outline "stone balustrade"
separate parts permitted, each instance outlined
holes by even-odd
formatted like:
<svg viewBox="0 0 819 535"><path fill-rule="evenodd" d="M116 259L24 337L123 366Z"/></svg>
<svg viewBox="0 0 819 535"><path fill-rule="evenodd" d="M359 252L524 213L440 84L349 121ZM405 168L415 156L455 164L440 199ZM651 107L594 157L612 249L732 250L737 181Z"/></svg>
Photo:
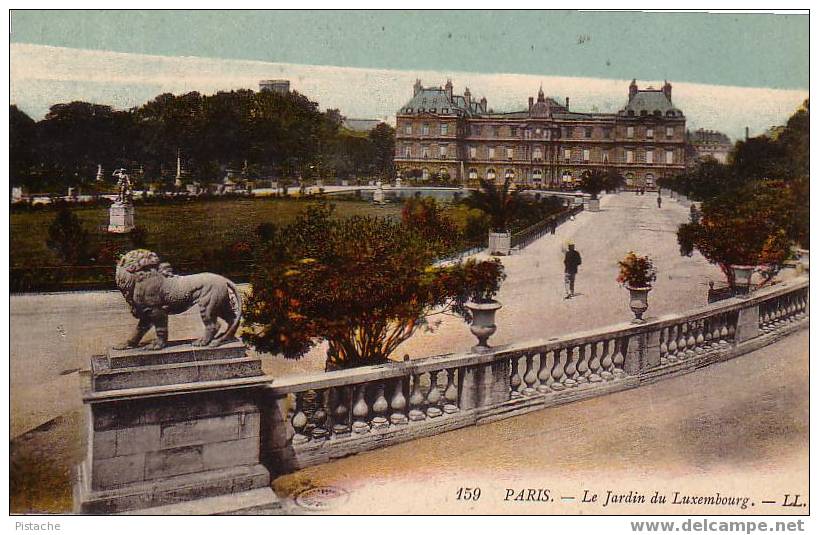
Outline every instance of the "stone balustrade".
<svg viewBox="0 0 819 535"><path fill-rule="evenodd" d="M305 376L274 379L266 386L264 395L262 451L265 462L274 473L282 473L364 451L475 424L484 423L556 405L615 392L682 373L752 351L808 324L808 277L801 277L763 289L749 296L724 300L686 313L650 318L643 324L625 323L583 333L498 347L483 353L453 354Z"/></svg>

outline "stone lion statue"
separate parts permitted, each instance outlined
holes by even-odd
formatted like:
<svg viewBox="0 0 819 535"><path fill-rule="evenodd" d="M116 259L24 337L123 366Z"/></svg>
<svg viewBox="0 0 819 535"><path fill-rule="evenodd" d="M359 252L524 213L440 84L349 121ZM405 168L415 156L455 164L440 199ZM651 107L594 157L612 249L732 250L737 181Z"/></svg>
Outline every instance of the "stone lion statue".
<svg viewBox="0 0 819 535"><path fill-rule="evenodd" d="M116 266L116 282L138 323L133 334L126 342L114 347L120 349L138 347L141 340L151 327L155 327L156 340L144 347L149 350L164 348L168 340L168 314L181 314L197 304L204 326L204 335L192 344L196 346L216 346L233 339L238 328L241 317L242 303L241 295L233 282L222 276L211 273L202 273L184 276L174 275L169 264L161 262L157 254L144 248L128 252L121 257ZM217 337L220 317L227 325L227 330Z"/></svg>

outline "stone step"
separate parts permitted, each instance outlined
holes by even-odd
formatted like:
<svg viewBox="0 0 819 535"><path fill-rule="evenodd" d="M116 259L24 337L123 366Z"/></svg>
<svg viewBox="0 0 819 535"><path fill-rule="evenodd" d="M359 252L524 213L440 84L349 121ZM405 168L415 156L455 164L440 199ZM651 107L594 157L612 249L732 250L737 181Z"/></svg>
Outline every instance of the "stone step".
<svg viewBox="0 0 819 535"><path fill-rule="evenodd" d="M188 362L152 365L137 367L113 369L108 368L98 369L96 365L96 361L92 361L92 388L95 392L200 382L253 377L263 375L261 360L257 357L242 357L240 358L217 359L195 362Z"/></svg>
<svg viewBox="0 0 819 535"><path fill-rule="evenodd" d="M282 506L279 499L270 487L266 487L225 495L205 498L173 504L119 513L125 515L217 515L246 514L256 515L265 514L281 514Z"/></svg>

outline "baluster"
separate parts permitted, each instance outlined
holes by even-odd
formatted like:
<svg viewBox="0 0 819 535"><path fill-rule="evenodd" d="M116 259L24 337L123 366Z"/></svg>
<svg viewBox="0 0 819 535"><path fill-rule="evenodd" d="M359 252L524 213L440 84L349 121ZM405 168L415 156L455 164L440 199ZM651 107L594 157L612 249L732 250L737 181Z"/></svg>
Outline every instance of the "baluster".
<svg viewBox="0 0 819 535"><path fill-rule="evenodd" d="M759 324L760 331L764 333L768 332L768 318L769 308L768 303L760 303Z"/></svg>
<svg viewBox="0 0 819 535"><path fill-rule="evenodd" d="M702 347L705 342L705 336L702 332L704 331L703 320L697 320L695 324L697 328L694 330L696 337L694 341L694 351L698 354L703 352L704 348Z"/></svg>
<svg viewBox="0 0 819 535"><path fill-rule="evenodd" d="M332 390L334 391L336 404L333 415L333 432L336 437L343 437L350 434L349 415L349 408L351 389L348 387L339 387Z"/></svg>
<svg viewBox="0 0 819 535"><path fill-rule="evenodd" d="M328 414L326 408L326 389L316 391L316 400L317 406L315 411L314 411L311 419L314 426L311 432L312 438L316 441L322 441L327 439L329 435L329 431L325 427L328 418Z"/></svg>
<svg viewBox="0 0 819 535"><path fill-rule="evenodd" d="M522 392L526 396L531 396L536 394L537 392L535 388L537 381L537 375L534 370L534 354L530 353L525 356L526 362L526 372L524 375L524 380L526 385Z"/></svg>
<svg viewBox="0 0 819 535"><path fill-rule="evenodd" d="M362 434L367 432L370 430L370 426L367 421L367 418L369 414L369 408L366 399L366 384L358 385L357 398L352 410L354 421L352 427L352 431L357 434Z"/></svg>
<svg viewBox="0 0 819 535"><path fill-rule="evenodd" d="M424 420L426 416L422 409L424 398L420 386L420 374L412 374L412 390L409 401L410 403L410 410L408 416L410 421L420 421Z"/></svg>
<svg viewBox="0 0 819 535"><path fill-rule="evenodd" d="M599 373L601 368L599 355L598 352L598 348L599 342L593 342L590 346L591 354L591 358L589 364L589 376L588 378L591 383L601 382L602 381L601 377Z"/></svg>
<svg viewBox="0 0 819 535"><path fill-rule="evenodd" d="M537 391L541 393L545 393L549 392L554 381L551 371L554 364L553 359L554 351L544 351L540 353L539 360L539 367L538 378L540 383L537 387Z"/></svg>
<svg viewBox="0 0 819 535"><path fill-rule="evenodd" d="M699 320L692 322L692 327L689 338L689 353L692 355L696 355L702 352L702 348L701 345L703 341L703 338L701 330L701 324Z"/></svg>
<svg viewBox="0 0 819 535"><path fill-rule="evenodd" d="M795 319L796 306L795 305L795 295L790 293L787 297L787 318L788 322L793 322Z"/></svg>
<svg viewBox="0 0 819 535"><path fill-rule="evenodd" d="M590 374L586 351L586 344L581 344L578 349L577 380L579 384L587 384L589 381L588 377Z"/></svg>
<svg viewBox="0 0 819 535"><path fill-rule="evenodd" d="M669 328L665 327L660 329L660 343L659 347L660 357L660 364L662 365L667 364L668 360L667 356L668 354L668 346L667 341L669 332Z"/></svg>
<svg viewBox="0 0 819 535"><path fill-rule="evenodd" d="M443 415L441 409L437 406L442 397L440 391L437 386L437 378L439 371L429 371L430 384L426 399L427 405L426 413L428 417L433 418Z"/></svg>
<svg viewBox="0 0 819 535"><path fill-rule="evenodd" d="M686 350L687 346L688 334L688 330L689 326L688 323L683 323L679 325L679 333L677 343L678 348L677 353L677 357L679 360L683 360L689 356Z"/></svg>
<svg viewBox="0 0 819 535"><path fill-rule="evenodd" d="M407 401L404 392L404 380L400 378L395 381L395 384L393 394L390 400L390 410L391 408L390 422L394 425L405 425L409 422L404 412L407 406Z"/></svg>
<svg viewBox="0 0 819 535"><path fill-rule="evenodd" d="M710 350L712 347L712 329L713 331L712 322L712 318L708 317L703 320L703 329L704 333L703 335L704 341L704 345L706 350Z"/></svg>
<svg viewBox="0 0 819 535"><path fill-rule="evenodd" d="M459 411L458 403L458 391L456 385L456 368L447 369L447 385L444 394L444 399L445 403L443 409L446 414L452 414Z"/></svg>
<svg viewBox="0 0 819 535"><path fill-rule="evenodd" d="M376 388L376 396L372 406L372 409L374 416L371 421L371 425L372 429L381 429L389 427L389 422L386 416L389 405L385 395L385 384L378 384Z"/></svg>
<svg viewBox="0 0 819 535"><path fill-rule="evenodd" d="M577 358L574 347L566 348L568 363L565 370L566 378L564 381L565 386L572 388L577 386L577 371L576 362Z"/></svg>
<svg viewBox="0 0 819 535"><path fill-rule="evenodd" d="M678 326L674 325L669 328L669 339L667 357L667 361L671 363L677 362L677 351Z"/></svg>
<svg viewBox="0 0 819 535"><path fill-rule="evenodd" d="M519 370L520 358L519 356L513 356L511 360L512 373L510 379L511 394L511 398L517 398L521 396L521 389L522 381Z"/></svg>
<svg viewBox="0 0 819 535"><path fill-rule="evenodd" d="M614 366L612 357L613 347L613 342L612 338L607 340L603 341L603 356L601 362L602 367L601 376L602 379L607 381L613 379L613 368Z"/></svg>
<svg viewBox="0 0 819 535"><path fill-rule="evenodd" d="M303 393L296 393L295 409L291 424L294 429L295 433L292 439L292 445L304 444L310 440L304 432L308 422L307 416L302 409L303 407L303 403L302 399Z"/></svg>
<svg viewBox="0 0 819 535"><path fill-rule="evenodd" d="M729 345L728 339L729 335L727 314L723 313L724 314L720 314L720 339L719 343L722 347Z"/></svg>
<svg viewBox="0 0 819 535"><path fill-rule="evenodd" d="M738 313L727 313L726 317L728 325L727 330L727 339L733 342L735 336Z"/></svg>
<svg viewBox="0 0 819 535"><path fill-rule="evenodd" d="M551 389L557 391L563 390L566 386L562 383L565 379L565 371L564 367L565 363L563 350L559 349L554 351L554 366L552 372L552 376L554 381L551 385Z"/></svg>
<svg viewBox="0 0 819 535"><path fill-rule="evenodd" d="M628 340L627 338L620 338L615 340L615 352L612 359L614 367L613 374L615 378L621 378L626 376L626 373L622 369L625 357L624 353L626 349Z"/></svg>

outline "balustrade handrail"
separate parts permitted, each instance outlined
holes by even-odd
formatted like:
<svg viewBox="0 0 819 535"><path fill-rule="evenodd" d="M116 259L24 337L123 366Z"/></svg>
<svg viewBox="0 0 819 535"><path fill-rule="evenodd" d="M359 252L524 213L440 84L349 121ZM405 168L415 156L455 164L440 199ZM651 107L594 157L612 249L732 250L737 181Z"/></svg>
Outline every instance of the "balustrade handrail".
<svg viewBox="0 0 819 535"><path fill-rule="evenodd" d="M298 375L272 379L267 386L268 393L278 396L310 390L352 385L401 377L429 372L488 363L514 356L523 356L528 353L540 353L558 350L597 341L616 339L658 330L684 322L691 322L711 316L728 313L758 305L793 291L809 287L809 277L803 276L792 280L775 284L760 290L750 297L736 297L703 306L687 312L667 314L640 324L622 323L546 339L531 340L494 347L490 351L478 353L453 353L400 362L390 362L378 365L305 375Z"/></svg>

